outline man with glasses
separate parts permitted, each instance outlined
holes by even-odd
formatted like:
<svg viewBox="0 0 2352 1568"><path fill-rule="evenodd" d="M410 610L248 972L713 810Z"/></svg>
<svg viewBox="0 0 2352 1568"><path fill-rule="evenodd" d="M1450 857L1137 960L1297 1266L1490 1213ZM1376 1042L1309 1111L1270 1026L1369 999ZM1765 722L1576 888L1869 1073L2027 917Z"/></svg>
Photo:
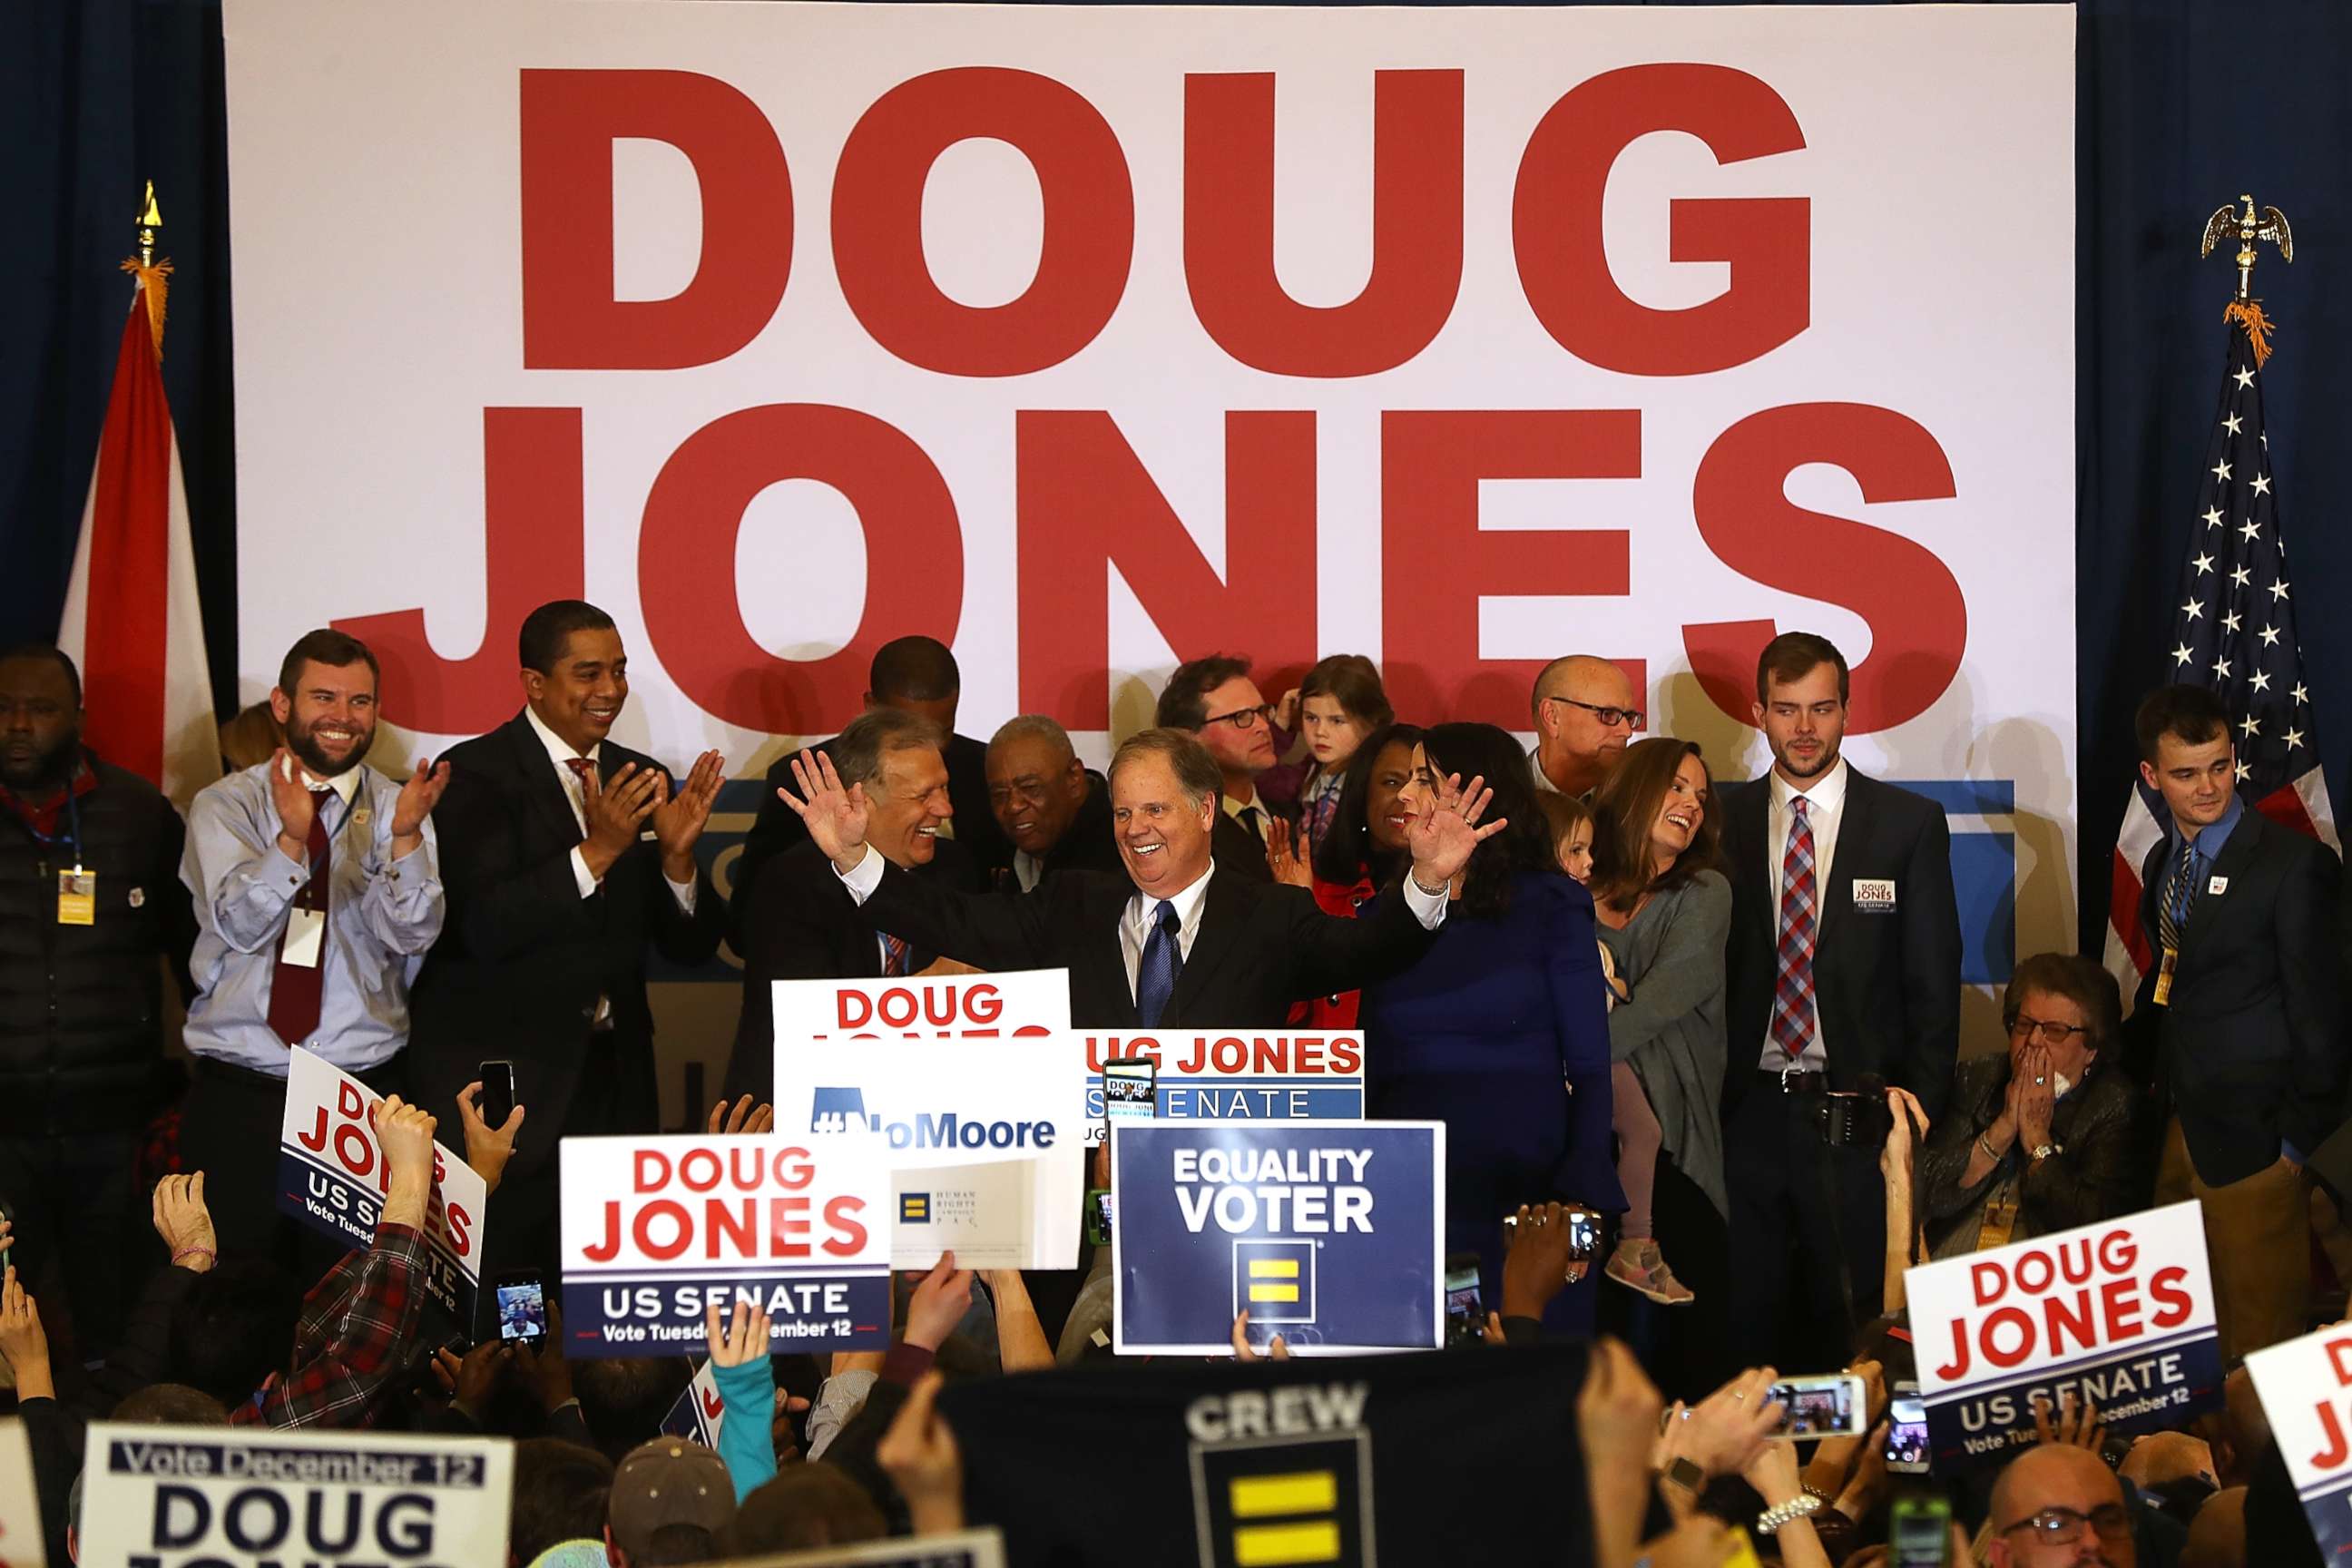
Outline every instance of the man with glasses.
<svg viewBox="0 0 2352 1568"><path fill-rule="evenodd" d="M1532 688L1531 707L1538 743L1528 755L1537 788L1574 796L1586 796L1612 771L1633 734L1643 722L1630 679L1621 668L1609 660L1588 655L1570 655L1552 661L1540 671Z"/></svg>
<svg viewBox="0 0 2352 1568"><path fill-rule="evenodd" d="M1201 741L1217 764L1222 781L1221 811L1212 835L1213 859L1219 869L1249 880L1270 880L1265 859L1265 825L1277 810L1259 795L1255 780L1277 762L1269 706L1252 679L1247 658L1215 654L1178 666L1158 700L1155 725L1189 732Z"/></svg>
<svg viewBox="0 0 2352 1568"><path fill-rule="evenodd" d="M2235 794L2240 769L2229 713L2210 689L2170 685L2145 700L2135 721L2144 783L2162 797L2164 833L2141 863L2140 927L2153 949L2125 1043L2128 1071L2154 1089L2157 1115L2167 1118L2154 1191L2158 1205L2195 1198L2203 1209L2223 1354L2230 1360L2303 1332L2310 1293L2307 1204L2301 1165L2338 1121L2347 1077L2336 917L2340 868L2336 855L2314 838L2275 824Z"/></svg>
<svg viewBox="0 0 2352 1568"><path fill-rule="evenodd" d="M1995 1482L1990 1510L1991 1535L1988 1562L1996 1568L2137 1568L2133 1519L2116 1477L2095 1451L2071 1446L2047 1444L2026 1451L2010 1463Z"/></svg>

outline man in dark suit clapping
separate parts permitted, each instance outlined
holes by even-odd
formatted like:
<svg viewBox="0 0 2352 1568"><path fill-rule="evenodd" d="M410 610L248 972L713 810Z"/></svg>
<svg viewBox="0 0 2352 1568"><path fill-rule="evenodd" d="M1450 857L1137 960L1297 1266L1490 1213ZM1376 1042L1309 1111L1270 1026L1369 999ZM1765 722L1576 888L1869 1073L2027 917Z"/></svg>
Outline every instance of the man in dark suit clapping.
<svg viewBox="0 0 2352 1568"><path fill-rule="evenodd" d="M501 728L448 750L453 782L436 816L448 908L445 929L414 988L410 1070L419 1103L449 1104L488 1059L514 1059L517 1100L530 1114L485 1231L486 1266L540 1266L555 1272L556 1146L562 1136L655 1131L660 1120L645 966L648 941L671 961L690 965L712 957L725 929L726 908L693 855L725 773L718 752L703 752L681 786L655 761L606 739L627 699L626 654L610 616L583 601L555 601L530 613L519 635L525 709Z"/></svg>
<svg viewBox="0 0 2352 1568"><path fill-rule="evenodd" d="M1410 840L1414 862L1401 889L1378 900L1355 921L1324 915L1306 890L1215 873L1209 846L1223 784L1217 763L1195 738L1178 730L1146 730L1121 744L1108 770L1114 823L1126 877L1076 871L1049 878L1032 897L959 896L937 890L893 866L869 844L873 808L863 787L845 784L825 757L803 752L793 767L803 798L785 794L866 921L928 949L989 971L1067 966L1073 1023L1081 1028L1279 1027L1294 1000L1356 988L1414 962L1445 913L1449 883L1478 842L1503 824L1475 825L1486 795L1479 779L1465 794L1445 788L1439 809L1415 820Z"/></svg>
<svg viewBox="0 0 2352 1568"><path fill-rule="evenodd" d="M2126 1031L2126 1069L2153 1089L2165 1126L2154 1194L2158 1204L2198 1199L2204 1213L2223 1354L2229 1360L2303 1332L2310 1289L2307 1205L2300 1167L2338 1121L2347 1075L2335 924L2341 866L2324 844L2271 822L2236 794L2237 761L2227 712L2211 689L2177 685L2153 692L2136 716L2143 780L2164 797L2166 833L2141 865L2140 924L2158 950Z"/></svg>
<svg viewBox="0 0 2352 1568"><path fill-rule="evenodd" d="M1814 1370L1845 1364L1856 1326L1880 1312L1884 1279L1884 1200L1876 1142L1827 1146L1821 1125L1829 1093L1864 1090L1865 1081L1907 1089L1934 1118L1950 1080L1958 1046L1960 942L1945 814L1931 801L1857 773L1841 756L1849 685L1846 660L1824 637L1790 632L1769 642L1759 659L1755 718L1775 758L1771 773L1728 801L1722 847L1731 864L1735 908L1727 950L1726 1163L1730 1194L1731 1279L1754 1307L1734 1320L1745 1362ZM1883 1090L1869 1097L1883 1129Z"/></svg>

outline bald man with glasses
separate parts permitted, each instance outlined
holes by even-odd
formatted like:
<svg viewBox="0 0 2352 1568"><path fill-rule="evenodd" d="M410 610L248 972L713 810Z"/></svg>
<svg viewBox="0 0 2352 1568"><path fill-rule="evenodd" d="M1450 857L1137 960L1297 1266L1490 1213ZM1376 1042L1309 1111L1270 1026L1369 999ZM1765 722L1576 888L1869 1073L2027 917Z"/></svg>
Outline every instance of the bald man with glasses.
<svg viewBox="0 0 2352 1568"><path fill-rule="evenodd" d="M2135 1522L2117 1479L2095 1451L2072 1446L2046 1444L2025 1451L2009 1464L1994 1484L1990 1511L1991 1536L1987 1555L1990 1568L2137 1568Z"/></svg>
<svg viewBox="0 0 2352 1568"><path fill-rule="evenodd" d="M1571 655L1552 661L1540 671L1531 690L1531 710L1538 743L1528 754L1537 788L1574 796L1586 796L1609 775L1643 719L1629 676L1615 663L1591 655Z"/></svg>

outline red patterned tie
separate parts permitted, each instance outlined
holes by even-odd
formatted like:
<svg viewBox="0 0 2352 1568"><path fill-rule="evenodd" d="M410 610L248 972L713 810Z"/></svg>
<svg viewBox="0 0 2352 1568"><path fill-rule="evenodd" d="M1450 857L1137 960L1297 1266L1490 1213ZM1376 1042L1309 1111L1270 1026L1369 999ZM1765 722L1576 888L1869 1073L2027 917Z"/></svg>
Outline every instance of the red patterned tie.
<svg viewBox="0 0 2352 1568"><path fill-rule="evenodd" d="M572 772L580 792L580 797L575 808L577 816L583 823L587 816L587 784L594 765L591 760L580 757L563 758L565 765ZM586 835L583 829L582 837L583 842Z"/></svg>
<svg viewBox="0 0 2352 1568"><path fill-rule="evenodd" d="M1770 1021L1771 1038L1792 1064L1798 1059L1816 1032L1816 1012L1812 969L1816 935L1816 905L1813 841L1803 795L1790 800L1791 816L1782 868L1783 884L1778 922L1775 992Z"/></svg>
<svg viewBox="0 0 2352 1568"><path fill-rule="evenodd" d="M907 973L908 944L905 940L886 932L881 934L885 953L882 974L886 978L904 977Z"/></svg>
<svg viewBox="0 0 2352 1568"><path fill-rule="evenodd" d="M320 910L322 922L316 963L306 965L287 963L284 952L286 937L282 934L273 971L268 1017L269 1026L286 1046L305 1045L318 1027L321 1013L322 980L327 955L330 858L330 837L324 818L331 790L312 790L313 814L306 847L312 876L289 907Z"/></svg>

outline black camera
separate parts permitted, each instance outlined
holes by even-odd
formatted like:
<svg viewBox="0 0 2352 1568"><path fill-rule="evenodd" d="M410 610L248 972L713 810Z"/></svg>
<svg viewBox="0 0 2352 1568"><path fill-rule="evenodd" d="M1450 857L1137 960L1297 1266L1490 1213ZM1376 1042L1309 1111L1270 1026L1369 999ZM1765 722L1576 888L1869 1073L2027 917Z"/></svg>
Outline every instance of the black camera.
<svg viewBox="0 0 2352 1568"><path fill-rule="evenodd" d="M1892 1128L1892 1117L1884 1092L1829 1092L1822 1095L1815 1112L1823 1142L1830 1145L1876 1149L1884 1146Z"/></svg>

